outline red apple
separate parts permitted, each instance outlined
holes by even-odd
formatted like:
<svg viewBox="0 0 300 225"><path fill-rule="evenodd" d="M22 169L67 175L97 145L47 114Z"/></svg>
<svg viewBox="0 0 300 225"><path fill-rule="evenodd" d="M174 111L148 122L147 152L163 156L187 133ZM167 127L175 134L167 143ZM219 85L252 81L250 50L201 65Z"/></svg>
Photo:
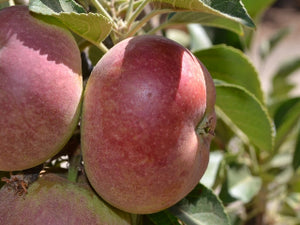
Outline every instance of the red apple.
<svg viewBox="0 0 300 225"><path fill-rule="evenodd" d="M140 214L154 213L169 207L176 203L191 191L199 181L206 169L209 155L210 134L202 131L199 137L195 130L200 122L204 131L213 132L215 121L214 113L215 91L214 85L208 72L193 54L179 44L159 36L139 36L124 40L116 45L105 54L95 67L88 81L84 98L82 120L82 145L83 157L86 173L94 189L108 202L118 208L128 212Z"/></svg>
<svg viewBox="0 0 300 225"><path fill-rule="evenodd" d="M82 91L81 61L79 49L71 33L64 29L41 21L31 16L26 6L14 6L0 10L0 108L0 170L8 171L21 170L33 167L47 160L58 152L68 140L77 124L79 115L79 107Z"/></svg>
<svg viewBox="0 0 300 225"><path fill-rule="evenodd" d="M46 174L29 186L26 194L20 195L15 192L13 185L7 184L0 189L0 224L7 225L39 225L43 224L60 225L130 225L130 215L111 207L105 203L85 184L72 183L67 180L66 179L53 174Z"/></svg>

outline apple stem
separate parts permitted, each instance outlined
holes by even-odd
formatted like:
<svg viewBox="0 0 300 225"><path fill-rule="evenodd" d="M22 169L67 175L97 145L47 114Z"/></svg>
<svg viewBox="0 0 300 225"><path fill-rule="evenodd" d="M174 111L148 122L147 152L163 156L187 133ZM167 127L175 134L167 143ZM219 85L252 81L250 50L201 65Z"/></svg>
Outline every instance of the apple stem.
<svg viewBox="0 0 300 225"><path fill-rule="evenodd" d="M108 52L109 50L102 42L98 44L97 47L104 53Z"/></svg>
<svg viewBox="0 0 300 225"><path fill-rule="evenodd" d="M81 163L81 159L82 159L80 152L80 147L78 147L72 156L70 156L71 158L69 162L70 162L69 166L67 179L72 182L76 182L77 181L78 173Z"/></svg>

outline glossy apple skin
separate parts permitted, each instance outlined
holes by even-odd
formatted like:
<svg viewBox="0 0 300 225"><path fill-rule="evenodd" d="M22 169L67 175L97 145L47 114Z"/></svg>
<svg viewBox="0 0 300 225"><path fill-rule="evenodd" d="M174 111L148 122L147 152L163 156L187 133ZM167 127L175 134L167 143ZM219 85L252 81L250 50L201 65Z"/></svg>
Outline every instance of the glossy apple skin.
<svg viewBox="0 0 300 225"><path fill-rule="evenodd" d="M13 6L0 11L0 127L0 170L11 171L27 169L42 163L57 153L69 139L78 122L79 112L82 90L81 62L79 49L72 35L65 29L45 23L31 16L26 6Z"/></svg>
<svg viewBox="0 0 300 225"><path fill-rule="evenodd" d="M129 214L120 211L111 207L106 203L105 203L91 190L87 184L83 184L73 183L62 177L52 174L46 174L29 186L26 194L21 195L17 194L13 188L7 184L0 189L0 224L11 225L40 225L42 224L57 225L127 225L131 224Z"/></svg>
<svg viewBox="0 0 300 225"><path fill-rule="evenodd" d="M140 36L126 39L116 45L105 55L101 59L95 67L88 81L84 97L82 120L82 145L83 157L86 173L94 189L108 202L118 208L131 213L144 214L153 213L172 206L190 192L199 181L206 169L209 155L210 135L204 134L202 138L196 134L195 130L198 124L202 121L207 110L205 106L210 105L208 116L214 114L215 89L209 73L189 51L173 41L157 36ZM211 82L206 88L206 79ZM207 104L207 99L214 102ZM208 92L213 96L207 96Z"/></svg>

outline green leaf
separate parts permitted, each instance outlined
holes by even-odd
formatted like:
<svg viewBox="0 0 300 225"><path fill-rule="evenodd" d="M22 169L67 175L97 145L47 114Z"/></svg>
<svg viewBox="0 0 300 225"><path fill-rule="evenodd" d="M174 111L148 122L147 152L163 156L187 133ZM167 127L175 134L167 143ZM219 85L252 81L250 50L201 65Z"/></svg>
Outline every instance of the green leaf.
<svg viewBox="0 0 300 225"><path fill-rule="evenodd" d="M289 224L299 224L300 216L300 210L299 212L300 204L300 193L294 192L290 193L288 193L284 200L284 203L281 208L280 213L287 216L295 219L295 222Z"/></svg>
<svg viewBox="0 0 300 225"><path fill-rule="evenodd" d="M201 183L205 185L206 187L210 188L214 185L217 175L218 170L221 162L223 158L224 157L222 152L220 151L214 151L210 153L209 162L208 166L203 177L201 179Z"/></svg>
<svg viewBox="0 0 300 225"><path fill-rule="evenodd" d="M201 24L205 26L211 26L220 28L227 29L236 33L239 35L243 35L243 30L240 24L240 23L237 22L233 20L227 18L223 16L218 16L213 14L202 12L179 12L177 13L176 13L168 20L167 25L187 24L188 23L197 23Z"/></svg>
<svg viewBox="0 0 300 225"><path fill-rule="evenodd" d="M273 87L272 91L270 95L273 99L278 100L288 97L288 96L290 92L295 86L295 84L290 84L288 80L288 79L293 73L299 69L300 69L300 57L298 57L287 61L281 65L276 73L274 74L272 82L273 83L272 87Z"/></svg>
<svg viewBox="0 0 300 225"><path fill-rule="evenodd" d="M168 209L171 213L180 219L184 224L193 225L209 225L216 224L229 225L229 219L220 200L211 190L200 184L198 184L192 192L186 197L174 206Z"/></svg>
<svg viewBox="0 0 300 225"><path fill-rule="evenodd" d="M168 211L166 210L160 212L152 214L148 214L147 216L154 224L159 225L181 225L176 217Z"/></svg>
<svg viewBox="0 0 300 225"><path fill-rule="evenodd" d="M211 48L198 51L194 53L197 58L205 65L210 73L214 79L222 80L228 83L235 84L243 87L253 94L260 102L264 102L263 93L261 89L261 84L259 79L258 74L254 67L245 55L241 51L229 46L223 45L218 45Z"/></svg>
<svg viewBox="0 0 300 225"><path fill-rule="evenodd" d="M285 101L280 105L276 111L274 116L274 120L277 131L275 141L275 149L279 148L282 143L284 143L285 139L290 133L292 129L296 126L298 121L300 121L300 116L299 118L300 112L300 97L296 98L289 99Z"/></svg>
<svg viewBox="0 0 300 225"><path fill-rule="evenodd" d="M243 1L245 8L246 6L247 11L251 17L256 19L258 17L276 1L274 0L242 0L242 3Z"/></svg>
<svg viewBox="0 0 300 225"><path fill-rule="evenodd" d="M234 129L235 128L243 132L250 141L255 145L261 149L271 151L273 147L274 132L274 128L267 111L265 107L259 102L255 96L245 89L243 87L235 85L217 81L215 81L216 91L216 108L219 115L226 122L230 122L230 126ZM245 138L243 135L238 132L237 133L240 137Z"/></svg>
<svg viewBox="0 0 300 225"><path fill-rule="evenodd" d="M296 142L295 150L293 156L293 163L292 161L293 168L295 171L299 168L300 164L300 129L299 129L297 137Z"/></svg>
<svg viewBox="0 0 300 225"><path fill-rule="evenodd" d="M212 45L212 43L208 34L203 27L199 24L188 24L187 26L190 36L190 50L194 52L202 49L211 47Z"/></svg>
<svg viewBox="0 0 300 225"><path fill-rule="evenodd" d="M95 13L85 13L85 10L78 4L72 0L59 0L55 1L51 0L33 0L30 2L29 9L33 12L42 15L50 16L56 18L68 28L80 36L89 41L97 46L108 36L111 31L112 27L112 23L109 18L108 18L103 15Z"/></svg>
<svg viewBox="0 0 300 225"><path fill-rule="evenodd" d="M226 0L228 1L220 0L153 0L151 1L160 3L155 6L166 9L167 8L179 10L187 10L196 12L200 12L214 15L219 16L233 20L250 27L255 27L255 26L252 20L249 16L246 10L242 4L240 0Z"/></svg>
<svg viewBox="0 0 300 225"><path fill-rule="evenodd" d="M244 203L248 203L259 191L261 187L262 183L262 181L260 177L258 177L252 176L249 170L246 166L236 165L235 166L231 166L227 168L228 184L228 186L229 194L233 197L237 199L242 201Z"/></svg>
<svg viewBox="0 0 300 225"><path fill-rule="evenodd" d="M5 8L10 6L9 1L7 0L2 1L0 0L0 9Z"/></svg>

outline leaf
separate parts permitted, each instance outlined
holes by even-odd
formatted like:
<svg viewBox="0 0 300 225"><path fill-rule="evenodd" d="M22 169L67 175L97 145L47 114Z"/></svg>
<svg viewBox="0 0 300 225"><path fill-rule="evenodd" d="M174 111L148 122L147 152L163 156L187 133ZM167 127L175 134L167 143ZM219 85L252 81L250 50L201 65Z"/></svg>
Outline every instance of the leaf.
<svg viewBox="0 0 300 225"><path fill-rule="evenodd" d="M289 221L286 219L290 219L292 221L286 224L298 225L300 220L300 209L299 211L300 205L300 193L298 192L288 192L283 200L283 201L280 208L280 215L281 215L285 218L285 222Z"/></svg>
<svg viewBox="0 0 300 225"><path fill-rule="evenodd" d="M292 161L293 168L295 171L299 168L300 164L300 129L299 129L296 142L295 150L293 156L293 163Z"/></svg>
<svg viewBox="0 0 300 225"><path fill-rule="evenodd" d="M228 1L220 0L152 0L152 2L159 2L161 5L157 7L175 9L180 10L178 9L183 9L191 11L211 14L219 16L233 20L250 27L255 27L255 26L252 20L249 16L246 10L240 1L241 0L226 0Z"/></svg>
<svg viewBox="0 0 300 225"><path fill-rule="evenodd" d="M256 19L258 17L276 1L274 0L242 0L242 1L244 5L247 10L247 11L251 17Z"/></svg>
<svg viewBox="0 0 300 225"><path fill-rule="evenodd" d="M8 0L1 1L1 0L0 1L0 9L5 8L10 6L10 4Z"/></svg>
<svg viewBox="0 0 300 225"><path fill-rule="evenodd" d="M195 51L197 51L201 49L208 48L212 46L212 44L207 32L205 30L200 24L188 24L187 26L190 36L191 40L190 41L190 50L194 52Z"/></svg>
<svg viewBox="0 0 300 225"><path fill-rule="evenodd" d="M292 129L296 126L298 121L300 121L300 97L296 97L298 98L292 98L285 101L278 107L276 111L274 116L274 120L277 131L277 132L275 140L275 147L276 149L280 147L282 143L284 143L285 138L289 135Z"/></svg>
<svg viewBox="0 0 300 225"><path fill-rule="evenodd" d="M209 225L216 224L229 225L229 219L220 200L211 190L200 184L198 184L191 193L178 203L174 206L168 209L171 213L180 219L184 224L193 225Z"/></svg>
<svg viewBox="0 0 300 225"><path fill-rule="evenodd" d="M245 89L243 87L235 85L217 81L215 81L216 91L216 108L220 114L219 116L226 122L228 120L232 123L229 125L233 128L237 128L244 133L251 142L255 145L261 149L266 150L272 150L273 146L274 132L274 128L270 118L266 109L257 99L255 96ZM236 133L240 136L242 134Z"/></svg>
<svg viewBox="0 0 300 225"><path fill-rule="evenodd" d="M173 15L167 22L167 26L181 24L193 23L197 23L201 24L205 26L211 26L220 28L227 29L236 33L239 35L243 35L243 30L240 24L240 23L237 22L233 20L227 18L223 16L218 16L213 14L202 12L178 12Z"/></svg>
<svg viewBox="0 0 300 225"><path fill-rule="evenodd" d="M30 2L29 9L33 12L42 15L50 16L56 18L72 31L85 39L98 46L109 34L112 28L112 24L109 18L108 18L103 15L95 13L85 13L85 10L78 4L72 0L59 0L55 1L51 0L33 0Z"/></svg>
<svg viewBox="0 0 300 225"><path fill-rule="evenodd" d="M270 95L273 99L278 100L288 97L289 94L295 85L289 83L288 79L293 73L299 69L300 69L300 56L296 58L291 59L293 60L289 60L281 65L276 73L274 74L272 82L273 83L272 87L273 87L272 91Z"/></svg>
<svg viewBox="0 0 300 225"><path fill-rule="evenodd" d="M63 12L67 12L71 13L72 12L81 13L85 13L85 10L79 4L72 0L54 0L56 1L50 0L31 0L30 3L30 10L35 12L39 12L45 15L59 14L59 13Z"/></svg>
<svg viewBox="0 0 300 225"><path fill-rule="evenodd" d="M246 166L236 165L235 166L231 166L227 168L228 184L228 186L229 194L233 197L239 200L240 200L244 203L248 203L259 191L262 185L262 181L260 177L258 177L252 176L249 170Z"/></svg>
<svg viewBox="0 0 300 225"><path fill-rule="evenodd" d="M154 224L159 225L181 225L181 223L179 223L177 218L172 214L168 211L166 210L160 212L152 214L148 214L147 216Z"/></svg>
<svg viewBox="0 0 300 225"><path fill-rule="evenodd" d="M214 185L218 170L221 162L223 158L223 153L220 151L215 151L210 153L209 162L208 166L203 177L201 179L201 183L205 185L206 187L210 188Z"/></svg>
<svg viewBox="0 0 300 225"><path fill-rule="evenodd" d="M257 71L255 69L246 56L241 51L229 46L223 45L218 45L211 48L198 51L194 53L197 58L205 65L210 73L214 79L222 80L228 83L235 84L243 87L253 94L259 101L263 103L264 101L263 93L261 89L261 86Z"/></svg>

